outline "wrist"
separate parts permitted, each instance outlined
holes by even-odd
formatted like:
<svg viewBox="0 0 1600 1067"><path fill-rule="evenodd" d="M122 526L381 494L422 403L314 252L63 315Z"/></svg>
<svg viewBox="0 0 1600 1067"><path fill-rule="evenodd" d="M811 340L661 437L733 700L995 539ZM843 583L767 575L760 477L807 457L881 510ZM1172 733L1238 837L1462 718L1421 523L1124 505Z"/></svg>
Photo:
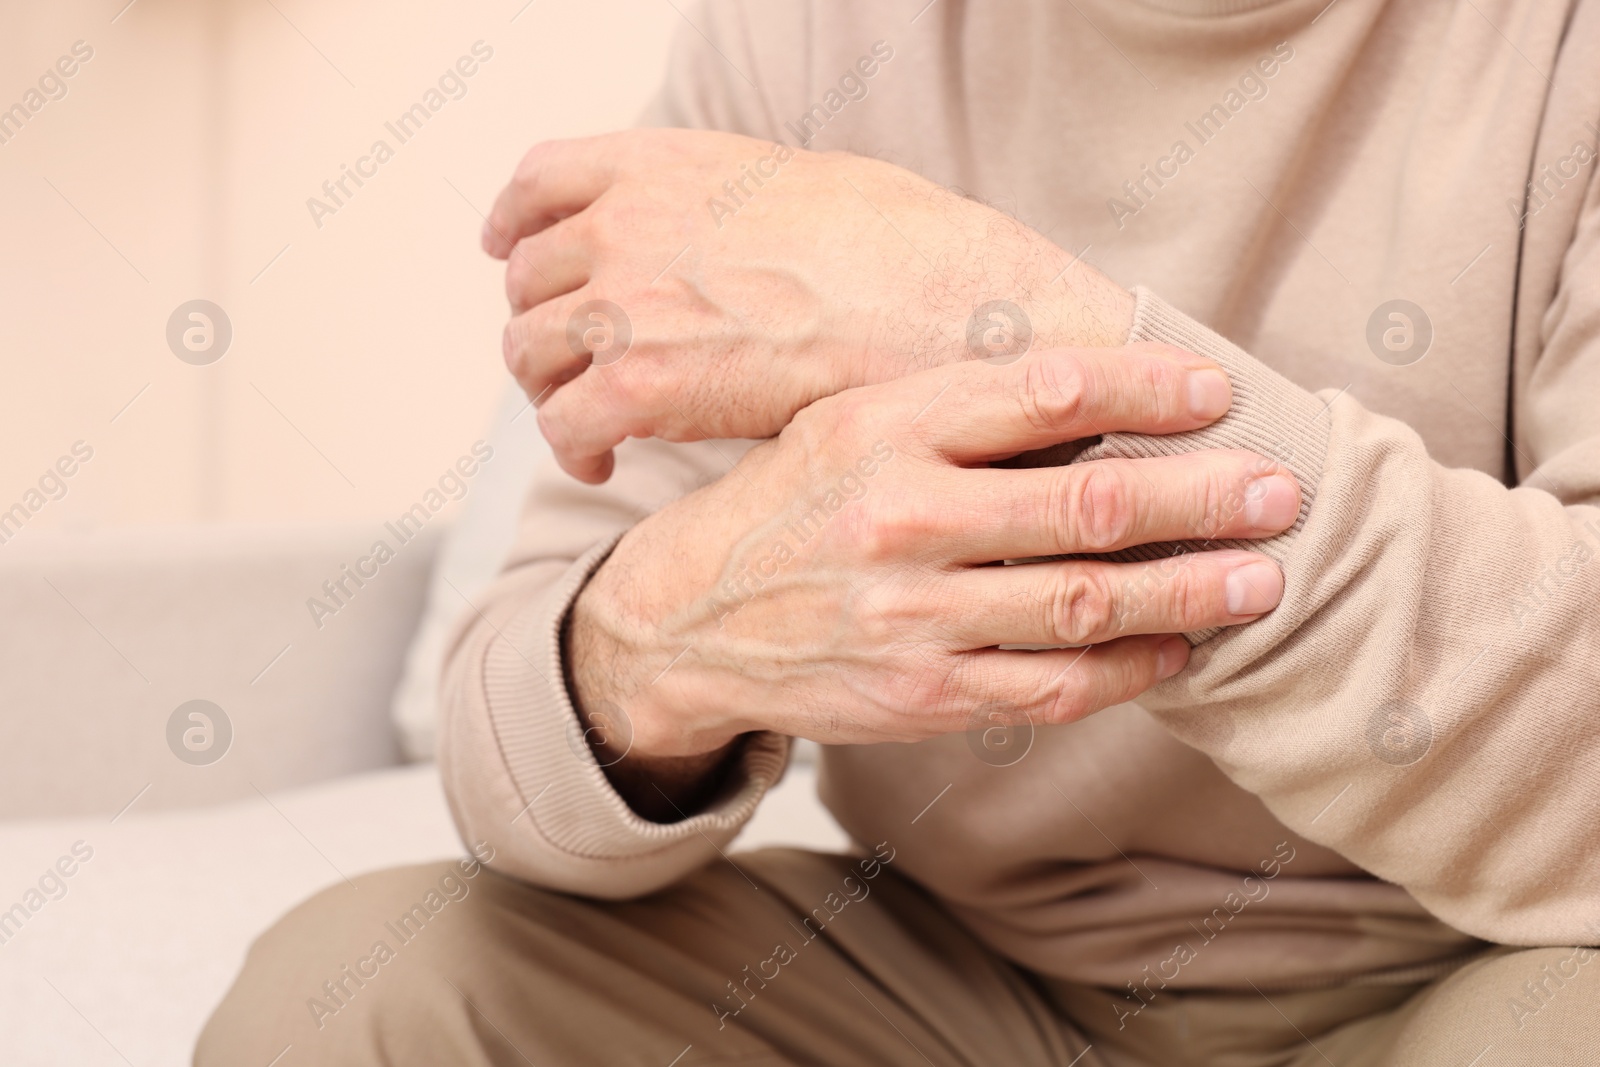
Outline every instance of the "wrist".
<svg viewBox="0 0 1600 1067"><path fill-rule="evenodd" d="M581 593L563 629L563 654L579 733L614 789L636 815L653 823L672 823L704 810L722 789L740 746L738 736L700 751L662 750L662 741L674 735L657 727L654 709L645 710L637 699L628 701L636 710L628 712L617 698L624 693L614 682L628 653L609 636L596 617L592 598L586 606Z"/></svg>
<svg viewBox="0 0 1600 1067"><path fill-rule="evenodd" d="M626 757L634 762L707 757L723 751L739 736L739 730L723 726L705 703L681 699L685 686L681 677L666 681L664 673L681 652L644 639L648 635L660 636L661 628L631 617L618 601L610 559L596 571L574 602L562 634L570 694L579 726L601 765L610 768Z"/></svg>

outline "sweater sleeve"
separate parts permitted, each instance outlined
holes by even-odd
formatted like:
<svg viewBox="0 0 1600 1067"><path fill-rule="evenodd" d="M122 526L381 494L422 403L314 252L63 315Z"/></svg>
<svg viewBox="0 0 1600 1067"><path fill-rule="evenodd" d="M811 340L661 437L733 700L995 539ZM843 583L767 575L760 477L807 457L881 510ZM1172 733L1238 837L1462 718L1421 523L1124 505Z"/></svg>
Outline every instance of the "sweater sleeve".
<svg viewBox="0 0 1600 1067"><path fill-rule="evenodd" d="M705 809L675 823L657 824L640 818L616 792L585 739L569 695L562 655L562 633L567 613L587 580L630 526L662 505L727 470L745 446L722 441L685 446L653 441L628 441L618 449L616 471L607 485L590 488L570 479L547 457L533 480L513 553L497 583L465 612L447 655L442 688L441 773L457 824L465 840L490 844L497 868L544 887L601 898L627 898L659 889L718 856L748 820L765 792L782 777L788 754L789 739L764 733L749 736L721 792Z"/></svg>
<svg viewBox="0 0 1600 1067"><path fill-rule="evenodd" d="M1531 467L1515 489L1477 471L1446 468L1430 459L1422 439L1403 422L1375 415L1348 396L1312 395L1148 292L1140 290L1132 339L1171 342L1219 361L1234 381L1236 402L1228 416L1202 431L1166 437L1112 434L1080 457L1151 456L1205 448L1248 448L1275 459L1296 473L1304 493L1304 510L1292 530L1257 546L1282 564L1287 582L1280 607L1254 624L1188 636L1196 646L1189 667L1139 700L1179 738L1210 756L1236 783L1258 795L1284 824L1409 892L1434 915L1468 934L1511 945L1592 944L1600 932L1600 571L1600 420L1600 320L1563 297L1552 311L1535 380L1516 408ZM1567 286L1597 292L1600 271L1570 262Z"/></svg>
<svg viewBox="0 0 1600 1067"><path fill-rule="evenodd" d="M539 886L613 900L643 895L669 884L720 855L786 768L790 739L766 733L749 736L720 796L704 809L675 823L659 824L640 819L614 789L584 737L569 695L562 653L562 631L571 606L587 580L627 529L656 509L728 471L749 444L721 441L687 445L631 440L618 447L615 473L603 487L584 486L567 477L546 457L530 487L515 547L502 575L479 602L464 606L441 680L440 768L457 826L468 843L487 842L494 850L493 866ZM712 128L769 138L773 135L764 84L745 80L782 75L783 67L750 54L746 4L714 4L686 15L673 46L665 87L641 118L641 125ZM759 39L794 41L796 36L767 33Z"/></svg>

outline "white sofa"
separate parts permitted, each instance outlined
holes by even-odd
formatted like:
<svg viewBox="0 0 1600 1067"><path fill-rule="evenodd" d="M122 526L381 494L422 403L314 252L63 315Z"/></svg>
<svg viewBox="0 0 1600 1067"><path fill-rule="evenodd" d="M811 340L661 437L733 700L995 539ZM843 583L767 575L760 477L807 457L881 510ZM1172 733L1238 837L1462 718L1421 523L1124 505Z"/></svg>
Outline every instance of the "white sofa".
<svg viewBox="0 0 1600 1067"><path fill-rule="evenodd" d="M198 1030L231 981L252 938L295 903L325 886L376 868L456 855L459 844L431 763L403 765L389 704L424 603L438 532L411 543L319 631L304 601L371 543L371 525L291 528L200 528L21 537L0 547L0 672L5 695L0 775L0 1065L185 1065ZM842 847L843 835L816 802L810 766L799 763L738 842ZM168 720L180 703L205 699L224 709L234 733L226 755L208 766L185 763L168 746Z"/></svg>

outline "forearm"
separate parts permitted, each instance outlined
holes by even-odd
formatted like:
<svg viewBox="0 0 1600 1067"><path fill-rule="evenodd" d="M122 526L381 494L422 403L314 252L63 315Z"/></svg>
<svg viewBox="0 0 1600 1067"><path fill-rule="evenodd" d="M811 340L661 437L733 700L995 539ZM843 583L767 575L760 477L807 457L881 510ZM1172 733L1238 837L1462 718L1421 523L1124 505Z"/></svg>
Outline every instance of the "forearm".
<svg viewBox="0 0 1600 1067"><path fill-rule="evenodd" d="M818 383L819 395L888 380L944 363L976 359L1008 364L1028 352L1072 348L1113 347L1125 344L1133 323L1135 296L1098 270L1008 216L995 212L963 215L941 238L951 247L980 251L999 236L1003 252L995 256L972 250L928 272L908 303L865 304L857 310L861 352ZM917 260L892 269L922 271L926 266Z"/></svg>
<svg viewBox="0 0 1600 1067"><path fill-rule="evenodd" d="M1059 280L1045 285L1042 292L1034 293L1034 301L1050 307L1050 315L1057 324L1056 329L1043 337L1045 343L1060 346L1106 347L1126 344L1135 318L1136 296L1066 251L1057 249L1055 258L1063 264L1053 276Z"/></svg>

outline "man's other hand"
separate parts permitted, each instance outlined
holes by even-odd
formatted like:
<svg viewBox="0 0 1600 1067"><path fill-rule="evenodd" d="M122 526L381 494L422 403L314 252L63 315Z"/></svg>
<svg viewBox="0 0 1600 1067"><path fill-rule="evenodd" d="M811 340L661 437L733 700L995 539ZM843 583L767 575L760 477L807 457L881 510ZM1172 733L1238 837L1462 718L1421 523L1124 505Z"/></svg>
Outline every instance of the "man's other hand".
<svg viewBox="0 0 1600 1067"><path fill-rule="evenodd" d="M1278 565L1256 553L1221 549L1137 564L1082 559L996 564L1182 540L1268 537L1293 525L1300 504L1296 480L1267 458L1236 450L1017 470L991 464L1017 454L1114 430L1163 434L1199 428L1222 416L1232 400L1226 377L1212 362L1170 347L1137 344L1123 348L1035 351L1010 364L967 361L840 393L804 408L776 438L753 448L729 474L647 518L625 535L576 600L566 636L572 687L581 709L625 716L632 730L631 772L719 753L742 733L767 729L829 743L907 742L968 729L974 717L1062 724L1131 698L1185 666L1189 649L1182 632L1250 621L1277 605L1283 586Z"/></svg>
<svg viewBox="0 0 1600 1067"><path fill-rule="evenodd" d="M543 143L529 152L487 217L482 242L490 255L507 260L506 285L513 315L503 334L506 363L539 410L540 425L565 470L588 482L604 481L611 471L613 446L630 436L676 440L772 437L800 410L823 396L973 356L1014 356L1030 347L1117 345L1125 340L1132 314L1132 296L1011 217L887 163L843 153L812 153L721 132L638 130L581 140Z"/></svg>

